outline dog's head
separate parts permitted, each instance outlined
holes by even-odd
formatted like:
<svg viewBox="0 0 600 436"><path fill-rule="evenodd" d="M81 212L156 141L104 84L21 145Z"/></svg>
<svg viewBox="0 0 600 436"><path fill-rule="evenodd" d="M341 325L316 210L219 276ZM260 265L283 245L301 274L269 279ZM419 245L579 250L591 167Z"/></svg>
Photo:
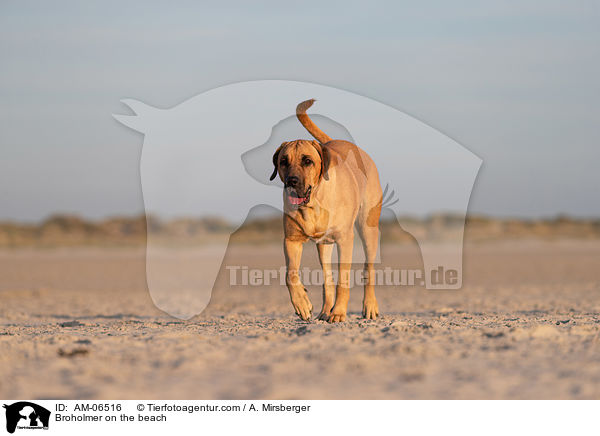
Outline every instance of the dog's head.
<svg viewBox="0 0 600 436"><path fill-rule="evenodd" d="M269 180L273 180L278 174L284 184L287 202L291 205L299 207L306 205L310 202L312 192L322 179L328 180L329 158L329 152L316 141L304 140L298 140L282 143L273 156L274 170Z"/></svg>

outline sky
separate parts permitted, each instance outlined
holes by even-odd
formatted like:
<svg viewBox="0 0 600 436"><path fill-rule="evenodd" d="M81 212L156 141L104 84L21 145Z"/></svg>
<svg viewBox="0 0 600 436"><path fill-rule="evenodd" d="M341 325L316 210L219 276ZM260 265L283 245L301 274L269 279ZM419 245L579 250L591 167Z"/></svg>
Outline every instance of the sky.
<svg viewBox="0 0 600 436"><path fill-rule="evenodd" d="M600 13L598 3L580 1L460 2L300 2L289 4L280 1L230 2L36 2L4 0L0 5L0 220L37 221L56 213L69 213L95 219L117 215L132 215L144 212L139 167L143 136L114 121L111 114L129 112L119 100L130 97L160 108L170 108L215 87L247 80L286 79L327 85L362 95L401 110L444 133L484 160L469 203L469 212L506 217L547 217L562 214L587 217L600 216L598 197L600 149Z"/></svg>

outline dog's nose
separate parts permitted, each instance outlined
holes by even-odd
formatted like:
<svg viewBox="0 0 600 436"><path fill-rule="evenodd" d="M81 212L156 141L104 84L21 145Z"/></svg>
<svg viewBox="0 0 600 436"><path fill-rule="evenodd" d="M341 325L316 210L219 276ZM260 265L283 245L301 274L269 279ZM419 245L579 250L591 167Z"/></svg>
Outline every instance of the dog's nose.
<svg viewBox="0 0 600 436"><path fill-rule="evenodd" d="M299 178L295 176L291 176L286 178L286 186L289 187L295 187L297 186L299 182Z"/></svg>

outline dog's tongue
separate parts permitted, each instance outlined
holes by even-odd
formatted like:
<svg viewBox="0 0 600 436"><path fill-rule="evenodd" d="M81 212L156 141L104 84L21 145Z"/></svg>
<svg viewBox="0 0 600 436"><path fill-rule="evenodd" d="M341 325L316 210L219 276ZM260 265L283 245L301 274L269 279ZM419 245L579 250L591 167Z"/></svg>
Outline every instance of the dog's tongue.
<svg viewBox="0 0 600 436"><path fill-rule="evenodd" d="M304 198L301 198L292 196L288 196L290 203L294 205L298 205L302 204L305 200L305 196Z"/></svg>

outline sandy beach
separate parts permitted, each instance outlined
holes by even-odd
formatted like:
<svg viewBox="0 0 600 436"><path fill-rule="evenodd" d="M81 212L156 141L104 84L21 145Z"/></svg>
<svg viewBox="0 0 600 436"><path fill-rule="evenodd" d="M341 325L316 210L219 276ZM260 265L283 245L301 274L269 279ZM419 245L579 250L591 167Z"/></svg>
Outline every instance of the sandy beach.
<svg viewBox="0 0 600 436"><path fill-rule="evenodd" d="M1 398L106 399L152 398L187 399L598 399L600 395L600 240L526 240L466 243L464 263L464 288L458 291L430 291L416 287L378 287L377 292L382 316L374 322L360 319L361 288L352 289L348 322L334 326L321 321L302 322L293 313L286 289L278 284L250 288L225 286L227 271L222 271L207 311L185 322L169 316L154 307L146 287L143 247L95 247L3 249L0 253L0 363L0 394ZM270 244L262 246L238 246L227 254L232 265L251 259L256 268L282 262L281 246ZM419 266L418 248L408 245L383 246L382 259L394 265ZM316 311L321 305L321 289L315 285L308 290ZM310 248L306 263L316 262L315 250Z"/></svg>

